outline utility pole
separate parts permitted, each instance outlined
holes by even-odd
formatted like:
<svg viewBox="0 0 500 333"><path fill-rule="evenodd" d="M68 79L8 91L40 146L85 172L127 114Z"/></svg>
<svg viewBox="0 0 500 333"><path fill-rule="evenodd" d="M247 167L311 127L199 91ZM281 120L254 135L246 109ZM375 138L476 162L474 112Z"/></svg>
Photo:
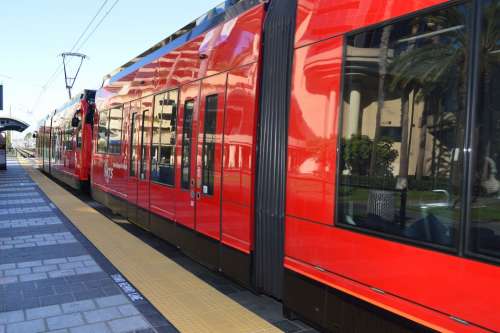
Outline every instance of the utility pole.
<svg viewBox="0 0 500 333"><path fill-rule="evenodd" d="M70 52L66 52L61 54L63 61L65 80L66 89L68 90L69 98L70 99L72 98L71 89L72 89L77 78L82 65L84 60L88 58L85 54L79 53ZM71 58L78 58L79 62L78 66L74 75L73 76L69 76L69 69L68 67L70 60L71 62Z"/></svg>

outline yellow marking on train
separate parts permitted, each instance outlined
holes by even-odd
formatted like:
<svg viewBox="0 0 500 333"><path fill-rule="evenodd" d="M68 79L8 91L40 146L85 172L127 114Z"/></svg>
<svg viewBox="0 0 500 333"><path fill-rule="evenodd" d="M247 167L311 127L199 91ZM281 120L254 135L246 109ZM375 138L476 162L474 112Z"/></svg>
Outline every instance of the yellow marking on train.
<svg viewBox="0 0 500 333"><path fill-rule="evenodd" d="M144 296L181 332L194 333L241 333L269 333L282 331L221 293L142 241L124 230L109 219L84 203L48 178L35 168L33 164L26 160L18 159L42 190L63 213Z"/></svg>

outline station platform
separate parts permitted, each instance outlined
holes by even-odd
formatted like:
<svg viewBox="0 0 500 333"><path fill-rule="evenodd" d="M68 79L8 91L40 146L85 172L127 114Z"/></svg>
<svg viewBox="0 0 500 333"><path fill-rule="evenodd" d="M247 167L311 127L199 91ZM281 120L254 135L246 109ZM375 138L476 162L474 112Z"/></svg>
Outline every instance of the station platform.
<svg viewBox="0 0 500 333"><path fill-rule="evenodd" d="M280 303L270 298L252 293L187 258L175 248L113 214L90 198L62 186L41 173L30 159L9 159L7 171L0 171L0 333L69 332L189 332L198 333L207 332L256 333L279 332L311 333L315 331L300 321L289 321L283 317Z"/></svg>

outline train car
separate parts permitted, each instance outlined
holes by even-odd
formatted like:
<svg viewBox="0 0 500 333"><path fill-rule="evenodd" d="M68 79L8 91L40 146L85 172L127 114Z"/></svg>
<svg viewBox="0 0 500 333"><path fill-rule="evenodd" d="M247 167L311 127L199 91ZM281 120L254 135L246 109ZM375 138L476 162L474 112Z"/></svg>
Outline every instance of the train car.
<svg viewBox="0 0 500 333"><path fill-rule="evenodd" d="M374 0L242 0L227 1L110 74L97 94L97 110L94 120L91 174L91 188L94 198L143 228L177 246L193 258L255 290L282 300L287 316L299 316L327 332L416 331L471 332L500 331L500 268L500 182L498 178L500 101L495 94L500 70L500 0L453 1L431 0L384 1ZM56 134L61 122L52 116L45 121L49 162L60 143Z"/></svg>
<svg viewBox="0 0 500 333"><path fill-rule="evenodd" d="M42 170L70 186L79 190L89 190L90 182L90 170L92 147L93 118L95 109L95 90L85 90L41 121L37 133L37 160Z"/></svg>

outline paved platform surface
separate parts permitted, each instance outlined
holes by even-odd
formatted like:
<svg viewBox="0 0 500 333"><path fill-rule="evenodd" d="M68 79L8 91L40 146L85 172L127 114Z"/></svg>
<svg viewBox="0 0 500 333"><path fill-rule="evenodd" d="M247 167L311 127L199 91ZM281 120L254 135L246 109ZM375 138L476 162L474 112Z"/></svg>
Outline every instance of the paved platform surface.
<svg viewBox="0 0 500 333"><path fill-rule="evenodd" d="M8 171L0 174L0 302L0 333L23 332L219 332L265 333L269 332L312 333L317 332L300 321L290 321L283 317L281 303L268 297L255 294L191 260L174 247L137 227L85 195L53 181L34 168L31 160L21 160L24 168L11 161Z"/></svg>
<svg viewBox="0 0 500 333"><path fill-rule="evenodd" d="M0 333L69 332L73 333L128 332L179 332L176 328L161 315L116 269L68 220L37 186L22 167L14 161L10 159L7 171L0 171Z"/></svg>

